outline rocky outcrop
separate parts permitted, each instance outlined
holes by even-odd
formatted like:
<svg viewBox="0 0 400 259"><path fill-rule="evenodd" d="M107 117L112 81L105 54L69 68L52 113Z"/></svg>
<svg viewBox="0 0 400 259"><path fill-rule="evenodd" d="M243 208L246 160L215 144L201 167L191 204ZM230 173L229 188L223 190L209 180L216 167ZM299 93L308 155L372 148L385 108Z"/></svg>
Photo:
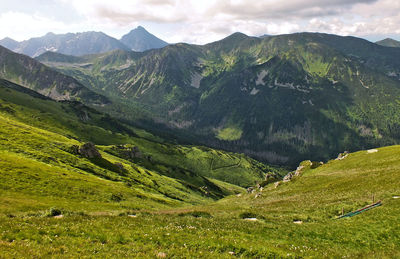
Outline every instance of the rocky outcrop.
<svg viewBox="0 0 400 259"><path fill-rule="evenodd" d="M342 160L346 158L349 154L349 151L344 151L343 153L339 153L337 158L334 160Z"/></svg>
<svg viewBox="0 0 400 259"><path fill-rule="evenodd" d="M132 147L128 153L129 158L133 159L134 158L142 158L142 154L137 146L133 146L135 147Z"/></svg>
<svg viewBox="0 0 400 259"><path fill-rule="evenodd" d="M102 157L100 153L97 149L95 145L94 144L89 142L90 143L85 143L84 145L80 146L78 150L78 154L82 155L83 157L90 158L102 158Z"/></svg>
<svg viewBox="0 0 400 259"><path fill-rule="evenodd" d="M307 169L314 169L324 164L323 162L318 162L307 160L300 163L300 164L295 171L289 173L283 178L282 182L287 182L291 181L294 177L298 177L299 176ZM274 186L277 187L278 185Z"/></svg>

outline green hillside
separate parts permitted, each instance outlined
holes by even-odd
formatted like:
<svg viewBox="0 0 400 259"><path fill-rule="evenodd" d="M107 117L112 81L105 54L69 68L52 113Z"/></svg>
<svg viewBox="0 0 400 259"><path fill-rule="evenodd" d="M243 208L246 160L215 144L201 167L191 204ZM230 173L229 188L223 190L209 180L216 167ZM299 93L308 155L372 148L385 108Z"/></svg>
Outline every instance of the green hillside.
<svg viewBox="0 0 400 259"><path fill-rule="evenodd" d="M93 105L104 105L110 102L107 98L92 91L80 83L75 79L64 74L58 72L25 55L15 53L1 46L0 47L0 67L2 68L0 71L0 78L6 79L12 82L34 90L44 95L56 100L71 100L82 101L90 103ZM67 61L71 61L69 58Z"/></svg>
<svg viewBox="0 0 400 259"><path fill-rule="evenodd" d="M152 208L202 203L234 193L242 192L243 188L262 180L266 172L282 174L280 170L265 165L245 156L197 146L185 146L172 144L143 130L131 127L83 105L79 103L67 101L58 102L5 80L0 80L0 144L0 165L1 191L0 206L4 212L45 210L53 206L77 210L114 210ZM91 141L96 144L101 157L90 157L79 151L83 144ZM12 200L13 206L8 206Z"/></svg>
<svg viewBox="0 0 400 259"><path fill-rule="evenodd" d="M109 97L114 104L99 108L113 116L132 121L151 130L163 129L192 143L199 143L217 148L244 153L260 160L278 164L288 164L294 166L303 159L326 160L344 150L355 150L398 143L399 113L400 49L383 47L359 38L316 33L301 33L260 38L250 37L240 33L236 33L224 39L202 46L181 43L142 53L118 51L92 56L81 57L81 61L67 62L57 54L49 54L39 60L73 77L92 89Z"/></svg>
<svg viewBox="0 0 400 259"><path fill-rule="evenodd" d="M62 257L90 256L94 254L101 257L131 257L152 258L156 257L225 258L235 257L308 258L336 258L340 257L361 258L399 258L400 231L398 222L400 218L400 190L398 186L400 165L398 158L400 154L400 146L392 146L369 151L365 150L350 154L342 160L333 160L315 169L309 168L309 162L303 162L304 167L300 175L285 183L268 185L261 191L257 189L255 193L232 196L211 204L172 209L162 209L166 204L160 206L158 211L148 212L126 209L126 213L115 213L116 207L105 202L98 206L101 201L86 199L84 208L77 205L63 211L63 218L55 218L43 215L43 209L28 206L35 196L24 197L25 204L17 203L12 196L2 195L2 209L0 229L0 255L6 257ZM371 203L373 199L383 201L381 206L351 218L336 219L343 212L353 211ZM103 184L98 193L108 192L111 186ZM69 204L73 204L74 196L64 199ZM1 165L5 165L4 158L11 162L11 157L2 157ZM39 201L43 204L52 204L42 197ZM92 184L87 177L86 189ZM68 180L72 181L72 175L68 172ZM8 179L18 181L15 176ZM127 212L136 216L127 216ZM129 200L119 202L126 204ZM37 179L32 175L30 180ZM57 200L59 206L61 201Z"/></svg>

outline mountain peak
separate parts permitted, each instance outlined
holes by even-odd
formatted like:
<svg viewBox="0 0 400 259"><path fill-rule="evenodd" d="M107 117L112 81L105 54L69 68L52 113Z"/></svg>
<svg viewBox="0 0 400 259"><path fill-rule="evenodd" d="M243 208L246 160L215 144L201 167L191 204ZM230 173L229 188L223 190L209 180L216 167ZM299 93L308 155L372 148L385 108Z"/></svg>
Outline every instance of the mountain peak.
<svg viewBox="0 0 400 259"><path fill-rule="evenodd" d="M400 41L395 40L391 38L386 38L383 40L375 42L376 44L387 47L400 47Z"/></svg>
<svg viewBox="0 0 400 259"><path fill-rule="evenodd" d="M9 37L6 37L1 40L2 41L10 41L17 42L17 41Z"/></svg>
<svg viewBox="0 0 400 259"><path fill-rule="evenodd" d="M152 34L147 31L144 27L140 26L138 26L138 27L132 30L127 34L122 37L120 41L134 51L139 51L139 52L151 49L155 49L164 47L169 44L168 43L158 38Z"/></svg>
<svg viewBox="0 0 400 259"><path fill-rule="evenodd" d="M140 30L147 31L145 28L139 25L136 29L133 30Z"/></svg>
<svg viewBox="0 0 400 259"><path fill-rule="evenodd" d="M12 39L8 37L3 38L5 39L0 40L0 45L4 47L9 49L13 49L17 47L19 43L19 42Z"/></svg>

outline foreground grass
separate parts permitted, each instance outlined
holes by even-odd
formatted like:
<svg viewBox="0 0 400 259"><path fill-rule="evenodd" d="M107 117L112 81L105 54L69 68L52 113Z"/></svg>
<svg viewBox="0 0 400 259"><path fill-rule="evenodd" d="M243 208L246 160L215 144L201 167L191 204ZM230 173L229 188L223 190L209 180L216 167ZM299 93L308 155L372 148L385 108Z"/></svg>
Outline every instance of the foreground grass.
<svg viewBox="0 0 400 259"><path fill-rule="evenodd" d="M306 168L301 176L275 188L273 184L251 194L243 194L243 188L232 184L253 183L271 168L244 156L201 147L172 145L145 132L134 135L130 131L140 132L108 120L98 113L92 113L88 123L79 119L82 110L75 111L76 106L39 99L11 89L0 87L0 258L65 257L74 258L78 257L197 258L226 258L234 256L247 258L308 257L331 257L400 258L400 199L394 198L400 195L400 146L382 148L375 152L362 151L351 154L343 160L330 162L315 169ZM88 140L99 141L102 160L91 160L71 152L71 145L80 145ZM337 220L339 213L352 211L372 202L372 196L377 200L382 200L383 205L352 218ZM127 159L123 153L124 147L139 146L144 158ZM237 194L218 201L214 200L233 193ZM117 169L114 163L120 163L125 170ZM137 137L141 134L148 137Z"/></svg>
<svg viewBox="0 0 400 259"><path fill-rule="evenodd" d="M332 161L316 169L308 169L299 177L276 188L269 186L262 191L261 197L255 199L255 194L228 197L212 204L179 208L161 209L150 213L143 211L128 211L124 214L99 215L93 212L79 214L73 211L66 211L64 217L59 219L40 215L21 214L15 217L2 214L0 228L0 255L4 257L127 257L150 258L158 257L211 258L229 258L233 256L247 258L308 257L319 258L323 257L340 258L400 258L400 199L393 198L400 195L400 163L397 159L400 155L400 146L380 148L377 153L357 152L340 161ZM382 206L351 218L336 220L343 207L345 212L356 209L371 202L371 194L384 202ZM255 221L245 220L243 214L259 219ZM133 213L137 217L128 217L129 213ZM303 224L294 224L299 220Z"/></svg>

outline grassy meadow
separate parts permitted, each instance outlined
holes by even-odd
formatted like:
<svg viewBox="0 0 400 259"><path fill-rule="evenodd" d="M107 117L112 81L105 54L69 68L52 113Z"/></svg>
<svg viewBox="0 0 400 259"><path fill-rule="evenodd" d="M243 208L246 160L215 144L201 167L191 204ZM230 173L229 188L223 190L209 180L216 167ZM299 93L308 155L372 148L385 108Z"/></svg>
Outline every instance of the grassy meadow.
<svg viewBox="0 0 400 259"><path fill-rule="evenodd" d="M291 182L271 183L253 193L246 193L244 187L252 186L261 181L266 173L285 174L284 170L268 166L242 155L201 147L172 144L149 133L108 119L101 114L70 103L61 103L39 98L18 89L0 86L0 258L124 258L330 258L400 258L400 146L391 146L371 151L365 150L350 154L342 160L332 160L314 169L307 165ZM79 146L88 141L94 142L102 157L95 159L86 158L73 152L73 145ZM371 203L373 199L382 201L383 205L351 218L335 219L342 213L353 211ZM133 146L140 148L141 156L130 158L126 152Z"/></svg>

